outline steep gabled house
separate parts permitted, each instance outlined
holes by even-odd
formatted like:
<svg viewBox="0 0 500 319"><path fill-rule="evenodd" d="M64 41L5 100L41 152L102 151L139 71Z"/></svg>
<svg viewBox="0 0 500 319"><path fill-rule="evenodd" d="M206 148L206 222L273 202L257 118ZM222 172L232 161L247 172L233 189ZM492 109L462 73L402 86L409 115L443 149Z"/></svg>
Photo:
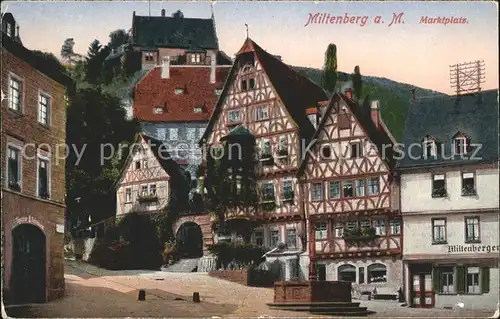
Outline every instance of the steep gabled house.
<svg viewBox="0 0 500 319"><path fill-rule="evenodd" d="M351 281L360 292L371 292L376 288L378 294L387 294L396 295L402 284L401 274L402 266L401 260L402 242L401 220L398 207L397 186L390 171L394 167L393 152L393 140L382 121L379 111L379 101L372 101L370 110L365 110L354 102L350 89L346 89L346 94L335 93L324 110L312 108L309 112L322 117L308 152L306 153L299 172L302 200L307 220L311 279Z"/></svg>
<svg viewBox="0 0 500 319"><path fill-rule="evenodd" d="M232 138L237 135L252 135L258 147L257 182L260 195L258 207L249 209L233 209L226 212L225 220L258 220L261 225L254 229L250 239L256 244L276 249L268 253L268 259L287 259L290 264L282 274L282 278L304 277L300 274L297 262L306 249L303 239L305 234L304 213L300 205L300 191L296 175L301 162L304 147L313 136L315 129L314 125L307 116L307 108L319 106L321 102L326 103L327 97L322 89L290 68L278 58L265 51L248 37L236 55L236 59L213 112L201 143L206 147L205 151L218 147L224 140ZM233 231L231 235L233 240L240 240L244 235ZM217 236L225 236L228 234L217 234Z"/></svg>
<svg viewBox="0 0 500 319"><path fill-rule="evenodd" d="M499 143L498 120L498 90L491 90L467 95L450 97L439 97L419 101L410 107L406 121L404 133L404 148L398 164L401 177L401 207L404 225L403 257L406 299L411 307L452 307L462 301L468 309L491 309L499 300L499 192L498 153Z"/></svg>
<svg viewBox="0 0 500 319"><path fill-rule="evenodd" d="M185 178L183 169L172 159L163 142L142 133L137 135L136 140L129 152L127 159L119 179L116 184L116 195L117 207L116 216L119 218L131 212L146 213L156 213L169 204L174 209L181 213L189 210L188 203L188 193L189 189Z"/></svg>

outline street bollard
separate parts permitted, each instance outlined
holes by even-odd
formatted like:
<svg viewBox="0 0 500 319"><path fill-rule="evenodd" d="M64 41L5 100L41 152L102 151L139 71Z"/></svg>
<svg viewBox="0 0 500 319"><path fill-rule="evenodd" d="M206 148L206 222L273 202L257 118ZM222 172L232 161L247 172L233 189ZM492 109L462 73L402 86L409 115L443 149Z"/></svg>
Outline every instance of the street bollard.
<svg viewBox="0 0 500 319"><path fill-rule="evenodd" d="M144 301L145 300L145 296L146 296L145 290L141 290L143 289L139 290L138 296L138 300L140 301Z"/></svg>
<svg viewBox="0 0 500 319"><path fill-rule="evenodd" d="M200 297L198 292L194 292L193 295L193 302L198 303L200 303Z"/></svg>

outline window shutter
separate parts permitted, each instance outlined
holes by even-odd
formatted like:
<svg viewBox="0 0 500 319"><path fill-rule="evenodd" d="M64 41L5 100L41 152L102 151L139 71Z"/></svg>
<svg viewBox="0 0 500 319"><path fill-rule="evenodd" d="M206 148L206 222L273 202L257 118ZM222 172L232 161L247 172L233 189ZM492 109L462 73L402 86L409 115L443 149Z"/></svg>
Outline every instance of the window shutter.
<svg viewBox="0 0 500 319"><path fill-rule="evenodd" d="M465 293L465 280L465 267L461 266L457 266L456 269L456 290L457 294L461 294Z"/></svg>
<svg viewBox="0 0 500 319"><path fill-rule="evenodd" d="M482 267L481 270L481 287L482 293L488 293L489 291L490 276L490 272L488 267Z"/></svg>
<svg viewBox="0 0 500 319"><path fill-rule="evenodd" d="M441 292L440 291L440 273L439 268L436 267L432 269L432 276L434 292L437 293Z"/></svg>

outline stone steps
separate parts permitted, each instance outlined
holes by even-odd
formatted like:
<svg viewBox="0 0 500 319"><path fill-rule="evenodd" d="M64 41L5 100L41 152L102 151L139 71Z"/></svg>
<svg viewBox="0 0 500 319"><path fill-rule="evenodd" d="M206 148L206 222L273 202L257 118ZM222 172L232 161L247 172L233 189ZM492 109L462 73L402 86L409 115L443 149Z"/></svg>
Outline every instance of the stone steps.
<svg viewBox="0 0 500 319"><path fill-rule="evenodd" d="M309 312L313 314L323 315L348 316L365 316L371 313L367 309L366 307L359 307L360 303L356 302L290 302L286 303L268 303L267 305L272 309L276 309L288 311L300 311Z"/></svg>
<svg viewBox="0 0 500 319"><path fill-rule="evenodd" d="M169 267L162 268L162 271L168 272L172 272L187 273L192 272L196 270L198 266L198 262L200 258L192 258L188 259L182 259L178 262L172 265L167 266Z"/></svg>

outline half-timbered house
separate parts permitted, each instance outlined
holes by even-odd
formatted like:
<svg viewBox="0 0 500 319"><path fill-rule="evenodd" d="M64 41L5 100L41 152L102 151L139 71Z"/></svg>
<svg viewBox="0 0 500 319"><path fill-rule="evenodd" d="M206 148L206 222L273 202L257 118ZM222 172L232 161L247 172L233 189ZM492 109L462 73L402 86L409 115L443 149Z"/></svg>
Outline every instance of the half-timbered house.
<svg viewBox="0 0 500 319"><path fill-rule="evenodd" d="M308 233L310 264L310 278L321 280L340 280L353 282L358 292L376 293L380 295L396 295L402 284L401 272L402 268L401 258L402 230L398 206L397 187L391 173L393 166L393 139L380 118L379 101L372 101L370 110L364 109L353 100L351 90L347 89L345 94L335 93L324 110L311 108L309 112L322 117L299 171L303 203L308 223Z"/></svg>
<svg viewBox="0 0 500 319"><path fill-rule="evenodd" d="M183 169L171 158L164 143L143 133L137 135L135 142L131 147L122 149L129 152L125 165L119 179L116 184L116 199L117 205L116 216L119 218L131 212L146 213L155 213L167 205L171 199L173 194L176 194L176 199L183 199L183 195L182 191L186 190L186 182ZM187 196L183 202L188 203Z"/></svg>
<svg viewBox="0 0 500 319"><path fill-rule="evenodd" d="M306 277L299 269L297 262L302 253L307 260L306 245L302 242L305 234L304 216L299 204L300 191L296 175L302 159L302 147L308 143L315 131L315 124L308 119L307 110L311 106L318 107L321 102L326 103L327 97L322 89L284 64L281 59L265 51L248 37L237 54L235 61L202 139L206 149L216 146L225 138L240 131L246 131L255 137L258 150L258 182L261 193L259 209L253 210L234 210L227 213L226 219L242 219L259 220L262 225L254 229L251 239L256 244L276 249L268 253L268 259L287 259L288 266L281 262L283 278ZM307 261L303 261L303 268L307 269ZM242 238L237 234L232 234L235 239Z"/></svg>

